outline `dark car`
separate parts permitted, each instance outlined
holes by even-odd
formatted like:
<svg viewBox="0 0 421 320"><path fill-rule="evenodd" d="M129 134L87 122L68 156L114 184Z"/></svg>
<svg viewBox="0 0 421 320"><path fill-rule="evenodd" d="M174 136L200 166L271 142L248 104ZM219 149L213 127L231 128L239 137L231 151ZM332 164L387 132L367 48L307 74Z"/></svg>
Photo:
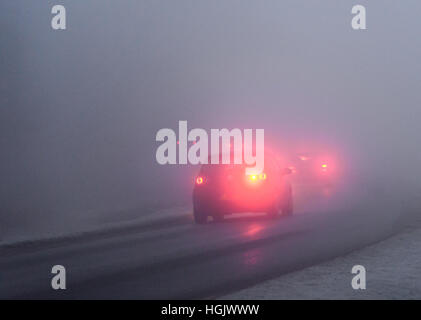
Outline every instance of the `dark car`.
<svg viewBox="0 0 421 320"><path fill-rule="evenodd" d="M210 164L202 165L199 173L196 178L193 195L194 218L196 223L203 224L207 222L210 215L214 221L222 220L224 216L235 213L252 212L265 212L271 217L277 217L280 211L284 215L292 215L293 211L293 204L292 189L290 184L284 177L292 172L289 168L281 168L274 159L266 158L265 163L264 172L258 175L246 175L246 167L242 165Z"/></svg>

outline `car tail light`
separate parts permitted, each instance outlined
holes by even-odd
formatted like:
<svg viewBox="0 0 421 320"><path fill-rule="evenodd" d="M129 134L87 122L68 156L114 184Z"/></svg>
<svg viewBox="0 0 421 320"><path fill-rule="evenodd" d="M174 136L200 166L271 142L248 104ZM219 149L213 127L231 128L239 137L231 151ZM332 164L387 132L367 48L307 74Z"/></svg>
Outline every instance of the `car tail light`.
<svg viewBox="0 0 421 320"><path fill-rule="evenodd" d="M260 180L266 180L267 176L266 173L261 173L259 176Z"/></svg>
<svg viewBox="0 0 421 320"><path fill-rule="evenodd" d="M258 175L249 175L249 179L253 182L260 180L266 180L267 178L267 177L266 173L262 173Z"/></svg>
<svg viewBox="0 0 421 320"><path fill-rule="evenodd" d="M204 181L203 177L200 176L196 178L196 184L199 185L203 184L204 182Z"/></svg>

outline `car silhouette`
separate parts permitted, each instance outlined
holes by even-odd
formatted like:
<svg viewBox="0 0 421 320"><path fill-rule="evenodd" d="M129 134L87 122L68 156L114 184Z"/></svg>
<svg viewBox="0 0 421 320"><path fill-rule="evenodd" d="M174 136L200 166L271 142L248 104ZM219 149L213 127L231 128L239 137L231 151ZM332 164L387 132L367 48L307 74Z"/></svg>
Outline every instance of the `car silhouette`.
<svg viewBox="0 0 421 320"><path fill-rule="evenodd" d="M193 192L193 199L194 219L197 224L204 224L208 222L208 217L212 217L213 221L219 221L223 220L224 216L235 213L256 212L265 212L269 216L273 218L277 217L280 213L285 216L293 215L293 200L291 184L284 177L292 172L289 168L283 168L272 158L265 156L265 162L264 171L257 175L246 175L246 165L226 164L205 164L201 166L199 173L196 177Z"/></svg>

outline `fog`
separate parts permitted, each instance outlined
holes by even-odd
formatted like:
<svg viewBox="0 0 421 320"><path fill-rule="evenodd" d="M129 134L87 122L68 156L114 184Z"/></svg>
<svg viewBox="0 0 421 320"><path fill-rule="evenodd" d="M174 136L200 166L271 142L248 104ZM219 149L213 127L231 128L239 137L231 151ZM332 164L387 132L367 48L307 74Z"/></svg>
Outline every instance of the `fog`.
<svg viewBox="0 0 421 320"><path fill-rule="evenodd" d="M199 168L192 166L161 166L155 161L156 132L163 127L177 130L178 120L187 120L190 128L264 128L267 142L286 153L318 147L338 155L343 173L342 185L349 181L350 189L369 190L386 188L399 204L405 195L418 196L421 154L419 147L421 48L420 1L358 1L367 7L367 31L356 31L351 28L351 8L357 1L250 0L174 1L112 1L108 0L38 1L5 0L0 5L0 99L0 178L1 238L11 237L16 231L34 235L38 229L82 224L89 214L100 222L103 216L116 215L114 220L129 218L123 212L140 215L147 211L189 202L194 174ZM51 6L62 3L67 9L67 31L54 31L51 27ZM378 191L364 195L364 199L381 202ZM349 191L346 196L355 203L360 200Z"/></svg>

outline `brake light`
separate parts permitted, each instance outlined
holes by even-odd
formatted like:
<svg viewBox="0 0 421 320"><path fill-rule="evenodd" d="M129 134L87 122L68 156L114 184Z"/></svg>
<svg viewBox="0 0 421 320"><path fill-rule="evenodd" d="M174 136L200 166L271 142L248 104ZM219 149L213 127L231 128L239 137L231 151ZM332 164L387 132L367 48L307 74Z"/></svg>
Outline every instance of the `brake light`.
<svg viewBox="0 0 421 320"><path fill-rule="evenodd" d="M259 180L266 180L267 176L266 173L262 173L258 175L250 175L249 178L252 182Z"/></svg>
<svg viewBox="0 0 421 320"><path fill-rule="evenodd" d="M260 180L266 180L267 177L265 173L261 173L259 176Z"/></svg>
<svg viewBox="0 0 421 320"><path fill-rule="evenodd" d="M200 176L196 178L196 184L199 185L200 185L204 183L204 181L203 177L200 177Z"/></svg>

